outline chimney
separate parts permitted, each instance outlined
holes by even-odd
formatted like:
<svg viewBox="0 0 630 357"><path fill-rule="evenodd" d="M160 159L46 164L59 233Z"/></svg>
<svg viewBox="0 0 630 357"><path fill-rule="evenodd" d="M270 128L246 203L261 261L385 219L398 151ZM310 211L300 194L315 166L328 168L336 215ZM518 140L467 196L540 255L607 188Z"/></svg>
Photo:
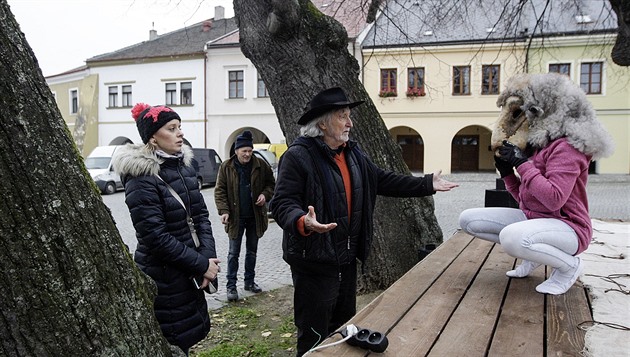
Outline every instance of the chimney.
<svg viewBox="0 0 630 357"><path fill-rule="evenodd" d="M158 37L157 32L156 30L152 29L149 34L149 39L150 41L156 39Z"/></svg>
<svg viewBox="0 0 630 357"><path fill-rule="evenodd" d="M215 6L214 19L215 21L224 19L224 16L225 10L223 6Z"/></svg>

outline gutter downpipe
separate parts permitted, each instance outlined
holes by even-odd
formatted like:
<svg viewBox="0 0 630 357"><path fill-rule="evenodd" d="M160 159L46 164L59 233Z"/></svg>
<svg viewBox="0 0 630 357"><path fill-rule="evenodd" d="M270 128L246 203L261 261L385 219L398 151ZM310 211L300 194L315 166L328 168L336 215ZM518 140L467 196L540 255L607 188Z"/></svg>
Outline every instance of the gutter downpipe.
<svg viewBox="0 0 630 357"><path fill-rule="evenodd" d="M204 148L208 148L207 143L207 100L208 102L207 93L208 93L207 88L207 65L208 59L207 44L205 44L204 47L203 75L204 81L203 80L204 86L204 111L203 109L204 116L203 120L204 126L204 132L203 136L204 140Z"/></svg>

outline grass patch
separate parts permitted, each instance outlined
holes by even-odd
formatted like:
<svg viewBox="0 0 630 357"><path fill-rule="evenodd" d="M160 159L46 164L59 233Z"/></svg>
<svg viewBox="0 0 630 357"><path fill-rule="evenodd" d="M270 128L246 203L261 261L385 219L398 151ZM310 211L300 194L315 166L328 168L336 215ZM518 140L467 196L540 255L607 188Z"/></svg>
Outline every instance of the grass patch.
<svg viewBox="0 0 630 357"><path fill-rule="evenodd" d="M207 337L191 349L190 356L195 357L291 357L295 356L296 338L296 329L293 318L293 294L294 290L292 286L287 286L275 290L263 292L226 305L219 309L210 311L212 326L211 330ZM380 291L369 294L357 296L357 312L378 295Z"/></svg>
<svg viewBox="0 0 630 357"><path fill-rule="evenodd" d="M293 322L293 307L292 302L293 288L289 286L241 299L216 310L210 311L212 323L211 331L207 337L191 349L190 356L203 357L237 357L241 356L254 357L265 357L269 356L286 357L295 356L296 334L296 329Z"/></svg>

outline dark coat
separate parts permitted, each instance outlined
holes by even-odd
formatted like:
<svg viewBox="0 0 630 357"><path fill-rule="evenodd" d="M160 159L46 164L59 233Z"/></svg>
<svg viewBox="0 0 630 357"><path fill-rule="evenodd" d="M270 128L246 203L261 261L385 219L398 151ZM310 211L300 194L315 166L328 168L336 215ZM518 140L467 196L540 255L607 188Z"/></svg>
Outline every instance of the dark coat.
<svg viewBox="0 0 630 357"><path fill-rule="evenodd" d="M354 141L349 141L344 149L352 184L351 215L349 220L346 196L341 173L333 158L335 154L321 139L299 137L281 157L275 193L271 205L275 220L284 229L283 242L283 259L294 268L329 274L336 274L339 265L351 263L357 258L365 262L369 253L373 231L373 213L377 195L396 197L416 197L434 194L431 175L420 177L398 174L381 169L365 156ZM313 233L306 237L301 235L297 228L297 221L308 212L309 204L314 207L318 223L338 223L337 227L331 231L321 234Z"/></svg>
<svg viewBox="0 0 630 357"><path fill-rule="evenodd" d="M230 239L234 239L238 236L239 226L240 203L239 196L239 174L233 163L237 158L234 154L232 157L221 164L218 175L214 193L218 214L221 215L228 213L230 218L228 223L224 228ZM274 192L275 180L270 166L259 158L252 156L251 161L251 171L250 182L252 194L251 195L256 225L256 237L261 238L268 227L267 205L259 206L254 204L261 192L265 197L266 201L270 201Z"/></svg>
<svg viewBox="0 0 630 357"><path fill-rule="evenodd" d="M209 258L216 258L215 243L205 203L199 190L195 172L191 164L193 155L190 147L184 146L182 158L163 158L150 151L143 145L134 145L128 144L115 157L114 168L120 175L125 187L126 201L136 233L138 244L135 252L134 259L139 268L156 282L158 292L154 304L155 314L164 335L171 344L176 345L185 350L204 338L210 330L210 320L203 291L194 287L191 277L203 275L207 271ZM193 219L200 243L200 247L196 249L187 221L187 212L169 191L166 182L174 189L188 208ZM157 174L165 181L158 179Z"/></svg>

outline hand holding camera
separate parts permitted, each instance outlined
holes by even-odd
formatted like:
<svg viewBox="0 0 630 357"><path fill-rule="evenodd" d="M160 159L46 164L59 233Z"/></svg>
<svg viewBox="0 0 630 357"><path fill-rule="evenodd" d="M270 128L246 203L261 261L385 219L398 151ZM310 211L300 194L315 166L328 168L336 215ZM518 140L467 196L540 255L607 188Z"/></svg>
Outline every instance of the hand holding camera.
<svg viewBox="0 0 630 357"><path fill-rule="evenodd" d="M527 158L525 154L521 149L504 139L503 144L499 149L500 159L508 163L512 166L516 168L527 161Z"/></svg>
<svg viewBox="0 0 630 357"><path fill-rule="evenodd" d="M198 276L200 277L193 277L192 279L194 286L195 284L196 289L202 289L209 294L215 293L218 289L218 277L213 280L210 280L202 276Z"/></svg>

